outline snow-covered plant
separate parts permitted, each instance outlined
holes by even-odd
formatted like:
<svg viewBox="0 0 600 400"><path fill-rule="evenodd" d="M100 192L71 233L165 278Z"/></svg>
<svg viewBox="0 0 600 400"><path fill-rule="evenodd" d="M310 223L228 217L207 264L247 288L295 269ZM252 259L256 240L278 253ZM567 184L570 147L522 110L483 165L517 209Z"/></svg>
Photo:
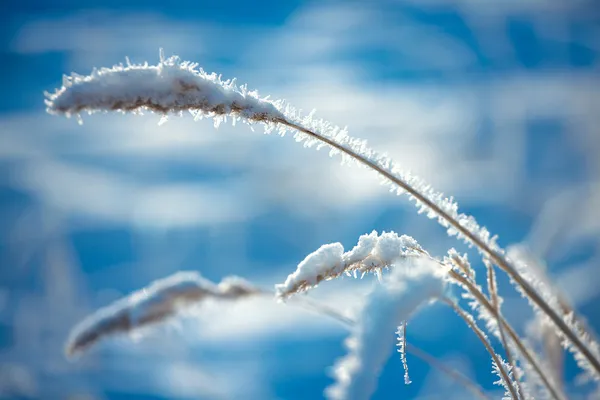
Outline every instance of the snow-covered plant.
<svg viewBox="0 0 600 400"><path fill-rule="evenodd" d="M68 356L74 356L88 349L99 341L116 334L125 333L132 334L150 326L165 322L177 315L180 311L188 309L190 305L196 305L207 299L226 300L234 300L254 295L260 294L261 290L255 287L248 282L238 277L228 277L224 279L217 285L203 278L198 272L190 271L183 271L156 281L144 289L132 293L128 296L104 308L100 309L85 319L73 329L65 347L65 351Z"/></svg>
<svg viewBox="0 0 600 400"><path fill-rule="evenodd" d="M370 234L360 236L358 243L352 250L345 252L342 243L326 244L307 256L298 266L296 271L288 277L284 283L276 286L278 296L284 298L296 293L305 291L316 286L320 281L333 279L343 274L356 276L357 272L361 273L361 276L368 272L375 272L380 276L383 269L388 268L400 260L413 256L419 256L420 246L413 238L405 235L399 236L393 232L378 234L374 231Z"/></svg>
<svg viewBox="0 0 600 400"><path fill-rule="evenodd" d="M519 293L529 302L546 330L551 330L563 347L572 353L578 365L596 385L600 382L600 351L592 333L555 289L532 269L531 261L518 252L508 253L497 244L497 238L471 216L461 213L453 197L446 197L387 157L369 148L366 141L350 137L346 130L314 117L313 113L304 116L284 100L272 100L216 74L208 74L195 64L181 61L176 57L165 58L162 52L158 65L127 64L98 69L85 76L75 74L63 77L63 86L52 93L46 93L47 112L80 118L81 113L107 112L140 113L148 111L162 115L161 124L170 115L188 111L196 118L212 117L216 126L229 119L263 127L266 133L277 132L282 136L289 132L306 147L328 148L331 155L341 154L342 163L354 163L371 170L397 194L407 194L422 213L439 222L449 234L476 248L486 265L487 293L476 280L476 275L468 260L453 249L442 259L434 258L410 236L375 232L360 237L356 246L347 252L340 243L326 244L307 256L284 282L275 287L275 298L286 302L322 282L344 275L356 276L376 272L380 282L366 299L360 318L352 323L347 355L334 366L335 383L326 392L330 398L351 399L368 398L375 389L378 374L393 345L393 332L399 327L403 364L408 365L404 351L411 348L405 337L406 322L417 309L435 299L453 308L475 334L490 354L493 370L499 377L508 398L519 399L544 398L563 399L562 385L556 381L556 374L548 371L525 340L521 339L514 328L502 314L502 300L496 282L496 268L506 274ZM76 328L67 346L67 353L77 353L109 334L131 331L170 318L182 308L208 297L230 300L264 292L241 280L226 280L215 286L196 275L175 275L100 311ZM456 290L470 303L468 312L455 297ZM497 338L502 350L495 349L487 334ZM335 313L323 307L316 307L324 314L337 318ZM478 326L477 319L484 320L484 329Z"/></svg>
<svg viewBox="0 0 600 400"><path fill-rule="evenodd" d="M445 281L443 271L434 261L425 258L405 259L398 260L391 272L368 296L360 315L359 322L346 342L348 354L337 362L333 369L335 383L325 391L330 399L368 399L375 391L379 373L394 347L394 329L403 324L421 307L443 296Z"/></svg>

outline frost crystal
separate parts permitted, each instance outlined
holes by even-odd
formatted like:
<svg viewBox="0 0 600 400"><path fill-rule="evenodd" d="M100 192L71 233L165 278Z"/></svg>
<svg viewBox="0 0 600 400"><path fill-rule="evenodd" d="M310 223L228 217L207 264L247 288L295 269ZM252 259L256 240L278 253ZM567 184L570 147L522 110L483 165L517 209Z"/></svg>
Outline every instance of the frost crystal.
<svg viewBox="0 0 600 400"><path fill-rule="evenodd" d="M406 386L413 382L411 382L409 374L408 365L406 354L407 341L406 336L406 321L403 321L398 327L396 334L398 338L398 344L397 342L398 351L400 355L404 370L404 382Z"/></svg>

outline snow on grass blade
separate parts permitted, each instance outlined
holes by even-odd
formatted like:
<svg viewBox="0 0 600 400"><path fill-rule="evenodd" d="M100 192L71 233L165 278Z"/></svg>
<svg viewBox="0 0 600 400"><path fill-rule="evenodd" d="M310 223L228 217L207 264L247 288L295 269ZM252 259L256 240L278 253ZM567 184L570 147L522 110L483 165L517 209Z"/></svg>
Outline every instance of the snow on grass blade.
<svg viewBox="0 0 600 400"><path fill-rule="evenodd" d="M65 353L70 357L80 354L107 337L119 334L131 334L141 329L161 323L175 316L181 311L208 298L228 300L241 298L262 292L242 279L234 277L225 278L222 282L217 285L201 277L199 273L183 271L156 281L145 288L138 290L108 306L98 310L86 318L73 329L65 347Z"/></svg>
<svg viewBox="0 0 600 400"><path fill-rule="evenodd" d="M412 237L404 235L399 236L394 232L383 232L380 236L374 231L369 234L360 236L358 243L352 250L345 252L343 246L339 243L326 244L307 256L298 266L295 272L288 276L284 283L276 286L277 295L281 298L286 298L296 293L302 292L314 287L323 280L330 280L342 275L356 272L363 273L374 271L380 273L382 269L391 267L405 257L417 255L416 250L421 248Z"/></svg>

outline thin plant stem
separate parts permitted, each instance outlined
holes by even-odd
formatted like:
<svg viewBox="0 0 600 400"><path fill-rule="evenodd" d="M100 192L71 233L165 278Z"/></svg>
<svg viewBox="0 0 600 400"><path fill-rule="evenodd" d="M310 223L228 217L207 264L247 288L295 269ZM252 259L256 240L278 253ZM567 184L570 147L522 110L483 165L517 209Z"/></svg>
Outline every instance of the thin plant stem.
<svg viewBox="0 0 600 400"><path fill-rule="evenodd" d="M488 277L488 282L489 294L494 310L494 314L498 322L502 316L501 312L496 280L493 267L489 261L484 258L484 263L486 266ZM504 347L507 360L512 369L514 379L520 399L523 398L524 393L520 384L520 377L513 356L505 336L504 328L501 323L498 323L498 328L502 345Z"/></svg>
<svg viewBox="0 0 600 400"><path fill-rule="evenodd" d="M407 343L405 347L406 351L449 377L472 393L478 398L482 400L490 400L490 397L486 395L483 389L462 373L455 369L438 360L433 356L418 347L411 344ZM339 322L347 328L351 328L357 323L350 318L345 316L333 308L305 296L306 297L293 297L298 301L300 305L306 306L317 313L331 318Z"/></svg>
<svg viewBox="0 0 600 400"><path fill-rule="evenodd" d="M462 309L453 301L447 298L441 299L448 305L461 317L471 330L475 333L490 355L498 368L502 379L505 383L505 386L508 390L513 400L518 398L515 388L502 362L498 357L485 335L477 325L471 316Z"/></svg>
<svg viewBox="0 0 600 400"><path fill-rule="evenodd" d="M522 289L524 294L551 319L556 326L565 336L581 353L587 360L596 372L600 375L600 362L564 321L520 274L502 254L492 248L468 229L459 223L432 201L410 185L375 163L337 142L307 128L283 118L275 118L274 122L287 126L325 143L349 156L360 163L377 172L388 179L411 195L418 201L425 205L436 214L470 241L495 264L500 268Z"/></svg>
<svg viewBox="0 0 600 400"><path fill-rule="evenodd" d="M452 269L448 271L450 278L458 282L471 293L478 303L486 308L488 312L494 316L498 323L498 327L506 329L509 335L523 356L535 370L555 400L561 400L565 398L551 385L550 380L546 375L533 356L511 326L502 315L495 312L496 309L482 292L471 278L470 267L457 258L453 258L452 261L461 271L466 272L464 276ZM432 257L428 252L423 249L414 249L424 256L436 261L443 267L444 263ZM503 347L508 350L506 343L503 343Z"/></svg>
<svg viewBox="0 0 600 400"><path fill-rule="evenodd" d="M551 384L549 379L543 371L538 363L516 333L510 324L506 321L502 315L498 316L499 325L502 325L523 356L535 370L546 387L554 399L559 400L564 399L564 396L560 395L552 384ZM454 279L464 285L480 304L486 308L490 313L494 314L494 307L480 290L471 282L455 271L451 270L447 273Z"/></svg>

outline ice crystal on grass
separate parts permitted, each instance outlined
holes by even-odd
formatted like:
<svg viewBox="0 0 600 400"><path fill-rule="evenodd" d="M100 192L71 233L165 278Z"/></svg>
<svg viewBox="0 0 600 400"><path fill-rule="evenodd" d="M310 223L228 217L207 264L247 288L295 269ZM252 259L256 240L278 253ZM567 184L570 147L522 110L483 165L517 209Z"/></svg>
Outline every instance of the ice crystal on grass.
<svg viewBox="0 0 600 400"><path fill-rule="evenodd" d="M505 390L503 400L512 400L512 396L503 379L500 368L496 361L492 360L492 373L498 377L498 380L494 382L494 385L503 386ZM514 379L512 371L512 366L508 363L502 359L502 357L498 354L496 354L497 359L499 360L504 370L508 374L509 378Z"/></svg>
<svg viewBox="0 0 600 400"><path fill-rule="evenodd" d="M399 351L404 370L404 383L407 385L412 383L409 376L408 364L406 356L407 341L406 336L406 321L403 321L398 327L396 333L398 340L397 346Z"/></svg>
<svg viewBox="0 0 600 400"><path fill-rule="evenodd" d="M566 325L594 357L596 360L600 360L600 346L584 322L579 319L569 304L560 296L558 291L551 285L542 268L536 264L535 258L528 253L525 248L518 246L511 246L508 252L508 257L515 266L521 277L529 283L549 306L558 313ZM563 348L572 353L577 364L585 373L586 379L600 383L600 374L584 355L565 335L562 331L555 329L555 334L560 338ZM543 311L517 288L521 295L529 300L530 304L541 322L549 326L555 326Z"/></svg>

